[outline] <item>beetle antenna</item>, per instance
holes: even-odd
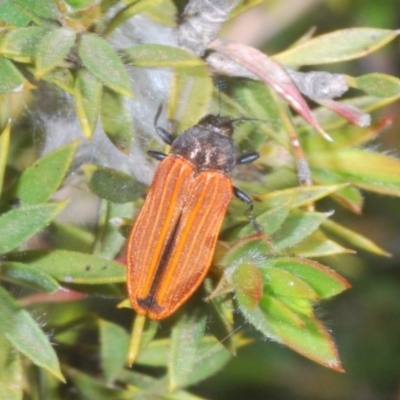
[[[163,109],[161,102],[160,104],[155,115],[154,120],[154,126],[157,131],[158,124],[158,121]]]

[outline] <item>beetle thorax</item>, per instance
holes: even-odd
[[[187,130],[172,142],[171,154],[178,155],[190,161],[199,171],[210,170],[218,170],[228,175],[234,169],[236,164],[235,147],[230,137],[220,133],[218,127],[213,126],[211,127],[204,126],[199,124]]]

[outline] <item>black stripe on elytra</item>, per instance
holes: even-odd
[[[180,214],[164,248],[158,264],[156,270],[148,295],[144,298],[137,298],[138,304],[144,309],[148,311],[153,309],[155,311],[160,308],[155,299],[155,295],[158,287],[161,281],[167,266],[176,237],[177,232],[180,224],[182,214]]]

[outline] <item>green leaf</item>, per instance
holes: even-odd
[[[298,297],[310,300],[317,300],[319,297],[314,289],[306,282],[301,278],[290,272],[281,268],[272,267],[263,270],[263,276],[266,283],[266,291],[276,297],[280,297],[284,296],[289,297]]]
[[[304,325],[300,315],[299,316],[297,312],[293,311],[292,307],[288,307],[282,300],[282,298],[277,298],[266,294],[265,293],[260,302],[259,308],[265,313],[268,318],[275,318],[282,322],[298,327],[302,327]],[[309,305],[308,310],[305,306],[302,314],[309,315],[313,315],[313,311],[308,299],[299,299]]]
[[[169,46],[148,44],[149,45],[138,45],[130,48],[122,52],[125,62],[131,63],[136,66],[151,67],[167,67],[174,68],[176,72],[173,79],[170,99],[168,105],[168,119],[176,122],[176,131],[181,132],[197,123],[202,116],[207,112],[211,101],[213,85],[208,68],[202,60],[188,51],[182,49]]]
[[[303,326],[297,326],[293,324],[289,324],[270,316],[270,321],[273,328],[278,336],[280,341],[299,353],[323,365],[339,372],[343,372],[340,362],[336,347],[329,333],[317,319],[308,317],[304,315],[301,318],[303,322]]]
[[[129,106],[123,96],[104,87],[101,103],[100,115],[103,128],[108,137],[115,146],[121,151],[128,154],[132,146],[133,137],[134,133],[133,129],[132,118]]]
[[[56,67],[40,78],[43,80],[52,83],[64,90],[72,95],[76,94],[75,93],[75,81],[70,69],[66,68],[58,68]],[[31,72],[34,73],[33,69]]]
[[[5,58],[0,56],[0,94],[5,93],[18,92],[31,89],[33,86],[28,82],[11,61]]]
[[[10,196],[17,198],[23,205],[36,205],[48,201],[64,180],[65,176],[68,171],[76,151],[79,142],[76,140],[57,149],[41,158],[24,171],[16,183],[13,189],[11,189]]]
[[[0,20],[15,26],[19,27],[23,27],[29,24],[30,20],[25,14],[21,13],[20,8],[10,1],[0,3]]]
[[[346,186],[339,189],[332,194],[332,198],[333,198],[345,207],[356,213],[361,214],[364,200],[362,195],[360,189],[353,186]],[[343,181],[342,177],[338,174],[335,174],[328,170],[323,170],[319,169],[311,168],[313,180],[320,184],[330,184],[339,183]]]
[[[98,79],[106,86],[127,97],[132,97],[129,78],[124,66],[112,47],[103,39],[98,36],[98,35],[90,33],[83,34],[79,43],[78,50],[79,55],[85,67]]]
[[[185,314],[172,329],[171,346],[168,363],[168,372],[169,388],[171,392],[180,387],[184,387],[187,383],[187,379],[193,371],[193,367],[198,356],[199,347],[204,334],[206,320],[206,316],[200,316],[196,313],[189,315]]]
[[[392,30],[369,28],[351,28],[333,32],[317,37],[274,56],[275,60],[285,65],[295,66],[327,64],[351,60],[365,56],[375,51],[397,37],[398,31]]]
[[[303,240],[317,229],[323,221],[327,219],[328,215],[323,213],[303,213],[297,212],[288,216],[280,229],[272,235],[272,242],[277,249],[289,248],[297,244]]]
[[[318,200],[331,194],[346,186],[342,184],[319,186],[318,185],[312,186],[305,186],[263,193],[255,196],[256,200],[263,202],[260,208],[265,209],[284,207],[289,203],[291,209],[300,207],[312,204]]]
[[[192,367],[192,370],[190,374],[186,379],[185,385],[187,386],[196,384],[201,381],[209,377],[214,375],[224,367],[232,357],[232,353],[217,339],[211,336],[204,336],[199,347],[198,355]],[[240,339],[240,336],[234,335],[233,339],[234,343],[233,347],[236,348],[248,343],[245,339]]]
[[[146,187],[137,181],[130,175],[124,173],[110,168],[94,165],[86,165],[84,168],[86,176],[89,182],[89,186],[93,193],[94,193],[100,197],[115,203],[124,203],[131,202],[143,196]]]
[[[41,27],[35,26],[29,26],[29,27],[11,30],[7,32],[1,39],[0,44],[0,53],[6,57],[22,63],[31,63],[33,61],[38,44],[47,31]]]
[[[337,153],[318,153],[309,156],[309,161],[313,168],[322,171],[327,171],[338,175],[342,181],[352,183],[360,188],[384,194],[400,196],[400,161],[394,158],[374,152],[361,149],[348,149]]]
[[[99,320],[100,334],[100,342],[101,346],[100,350],[103,369],[107,383],[112,383],[119,374],[124,366],[129,345],[129,335],[123,328],[116,324],[103,320]]]
[[[47,0],[11,0],[16,4],[22,8],[23,7],[28,10],[33,10],[36,15],[42,18],[52,20],[56,20],[59,16],[59,12],[55,2],[50,2]]]
[[[7,123],[3,130],[0,134],[0,195],[2,194],[3,190],[4,175],[5,173],[6,168],[9,149],[10,139],[10,123]]]
[[[106,383],[95,379],[89,375],[72,368],[67,368],[66,372],[68,376],[73,382],[78,390],[83,396],[84,399],[109,400],[111,399],[116,400],[129,400],[133,398],[135,390],[131,387],[126,390],[110,388],[106,386]]]
[[[108,24],[104,35],[107,36],[114,30],[123,23],[130,18],[137,14],[141,13],[147,9],[156,5],[162,1],[160,0],[143,0],[141,1],[129,1],[128,5],[116,13],[116,14]]]
[[[242,263],[256,263],[261,260],[265,260],[266,255],[277,253],[272,243],[270,238],[262,233],[255,233],[257,234],[250,235],[240,239],[233,243],[218,263],[225,267],[236,266]]]
[[[34,206],[24,206],[10,211],[0,216],[0,232],[5,233],[0,244],[0,254],[8,252],[14,249],[25,241],[44,228],[65,206],[67,202],[60,202],[60,203],[33,205]]]
[[[30,266],[21,263],[15,262],[9,262],[5,261],[7,262],[2,262],[0,272],[0,279],[2,279],[13,282],[19,284],[25,285],[34,289],[50,293],[60,289],[60,285],[52,277],[45,273]]]
[[[175,74],[173,78],[170,100],[168,104],[168,119],[176,122],[176,132],[182,132],[196,124],[206,113],[209,108],[212,96],[212,91],[213,85],[212,80],[206,67],[199,67],[195,68],[190,68],[184,71],[180,71]]]
[[[199,345],[195,361],[192,365],[192,369],[189,375],[186,376],[185,383],[187,386],[192,385],[208,377],[213,375],[223,367],[229,360],[232,356],[231,352],[224,347],[219,340],[212,336],[203,336]],[[171,341],[168,339],[160,339],[151,342],[145,349],[141,350],[137,360],[137,364],[148,366],[166,366],[169,362],[171,347]],[[235,346],[239,346],[248,343],[244,340],[239,340],[234,336]],[[154,387],[152,383],[149,387]]]
[[[108,259],[113,259],[117,257],[126,241],[126,238],[121,233],[119,229],[121,225],[117,226],[114,219],[115,218],[119,221],[123,218],[131,218],[134,212],[134,208],[132,203],[119,204],[103,201],[105,210],[103,215],[105,216],[99,224],[99,231],[96,237],[96,242],[93,251],[98,257],[102,257]]]
[[[147,17],[156,22],[163,25],[168,26],[172,28],[175,28],[177,24],[176,17],[178,14],[178,10],[176,4],[171,0],[163,0],[157,4],[152,7],[145,10],[144,13]]]
[[[169,355],[171,347],[171,339],[158,339],[150,342],[150,344],[142,349],[140,351],[135,362],[140,365],[151,366],[164,367],[168,365]]]
[[[76,36],[76,32],[71,29],[65,28],[59,28],[57,29],[53,29],[47,32],[41,39],[36,50],[36,77],[40,79],[40,77],[53,69],[62,65],[65,58],[70,51],[75,41]]]
[[[292,206],[293,202],[290,198],[279,206],[271,209],[257,216],[256,220],[258,224],[262,227],[262,231],[267,235],[272,235],[275,231],[279,229],[289,214],[290,209]],[[246,236],[252,233],[255,230],[251,224],[247,224],[245,227],[240,230],[239,236],[242,237]]]
[[[48,230],[49,234],[47,238],[50,248],[56,248],[58,249],[76,251],[85,253],[87,252],[91,252],[93,248],[94,238],[94,233],[87,230],[84,226],[78,225],[73,225],[69,223],[59,223],[53,221]]]
[[[268,268],[275,268],[284,270],[294,275],[306,283],[315,291],[319,298],[323,299],[332,297],[342,292],[350,287],[349,283],[341,276],[329,268],[315,261],[293,257],[280,257],[278,258],[271,258],[265,261],[263,268],[265,268],[265,272],[268,273]]]
[[[295,255],[301,257],[311,258],[335,255],[349,253],[353,253],[353,251],[345,248],[341,246],[335,242],[329,239],[319,231],[315,231],[304,240],[298,244],[291,248],[291,253]],[[326,222],[331,220],[325,220],[322,225]]]
[[[24,15],[35,25],[47,28],[58,28],[60,23],[56,22],[58,18],[57,12],[57,8],[55,7],[55,3],[44,0],[12,0],[18,10],[19,13]]]
[[[248,125],[248,129],[243,133],[243,123],[239,126],[235,127],[235,137],[236,141],[240,141],[245,140],[248,147],[250,142],[254,148],[258,148],[265,143],[265,134],[287,149],[289,145],[287,135],[282,118],[281,112],[273,95],[270,88],[262,82],[249,80],[240,80],[234,83],[230,89],[230,99],[228,100],[226,95],[221,97],[222,102],[221,107],[225,115],[232,106],[232,102],[236,103],[235,108],[231,113],[235,116],[244,116],[259,119],[261,123],[255,121]],[[254,129],[254,123],[257,123],[257,129]],[[263,134],[256,134],[259,130]]]
[[[143,45],[136,45],[122,51],[123,56],[125,61],[135,66],[148,67],[163,67],[176,68],[199,67],[204,67],[204,62],[187,50],[175,47],[157,44],[145,44]]]
[[[92,285],[99,284],[126,282],[126,267],[123,265],[114,261],[104,259],[88,254],[62,250],[45,251],[41,250],[32,250],[18,253],[14,253],[9,256],[10,260],[23,262],[51,276],[55,279],[60,282]]]
[[[235,292],[241,303],[247,308],[251,309],[255,307],[259,302],[262,296],[264,286],[262,274],[258,268],[252,264],[248,263],[244,263],[236,267],[233,276],[233,282],[235,286]]]
[[[373,73],[365,75],[356,78],[351,78],[350,83],[355,87],[363,91],[372,96],[380,98],[387,98],[396,97],[400,95],[400,80],[396,77],[384,74],[378,73]]]
[[[253,309],[248,309],[242,304],[238,297],[238,302],[240,310],[246,319],[250,323],[267,337],[280,343],[282,343],[308,358],[323,365],[338,371],[342,370],[336,349],[332,339],[324,327],[315,318],[311,318],[304,315],[293,313],[281,303],[281,305],[270,303],[273,308],[270,313],[262,309],[258,306]],[[278,319],[274,315],[279,315]],[[285,309],[285,314],[282,313]],[[291,323],[286,322],[291,320]]]
[[[331,220],[327,220],[323,222],[322,227],[328,231],[332,233],[338,237],[346,241],[352,245],[362,249],[369,252],[382,256],[389,256],[391,255],[377,245],[371,240],[364,236]]]
[[[0,346],[1,350],[0,355],[0,400],[23,400],[23,373],[20,354],[16,352],[2,334],[0,334]]]
[[[25,310],[0,286],[0,319],[2,322],[0,325],[0,331],[14,347],[28,358],[35,364],[51,373],[60,380],[64,381],[56,354],[53,349],[46,336],[40,329],[29,313]]]
[[[74,91],[75,97],[76,111],[84,134],[87,139],[91,139],[97,124],[99,114],[103,87],[101,82],[90,72],[86,68],[81,68],[77,74]]]

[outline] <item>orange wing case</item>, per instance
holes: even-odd
[[[159,320],[169,316],[190,297],[202,282],[211,264],[215,246],[221,225],[232,195],[231,179],[219,171],[210,170],[198,172],[190,162],[177,156],[168,156],[159,165],[145,203],[130,235],[128,249],[128,292],[134,309],[140,314],[147,315],[150,319]]]

